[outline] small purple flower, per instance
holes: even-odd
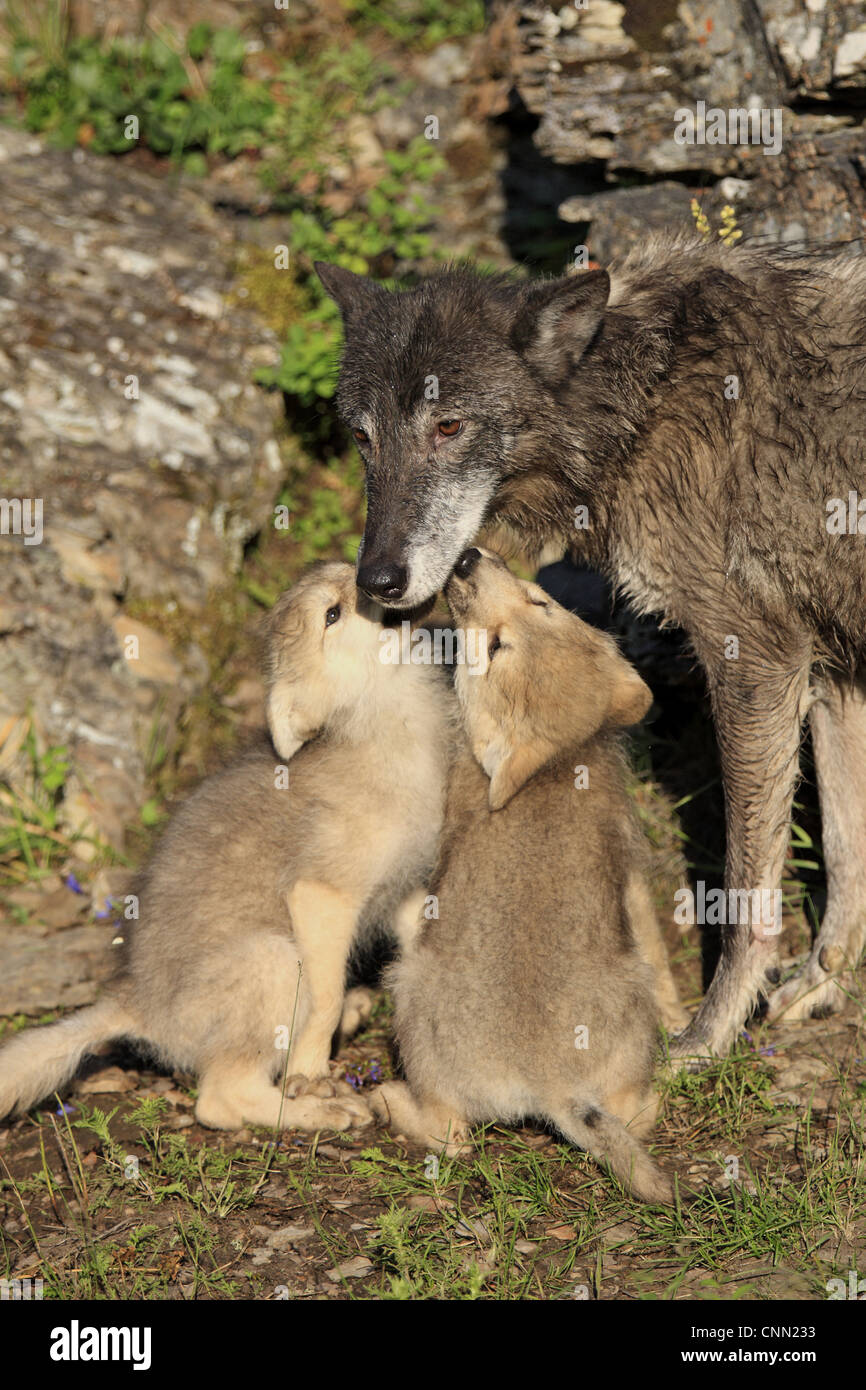
[[[760,1049],[760,1055],[765,1056],[774,1056],[776,1051],[775,1046],[769,1046]]]
[[[54,1112],[57,1116],[62,1116],[74,1113],[76,1109],[74,1105],[67,1103],[61,1103],[60,1107]]]
[[[69,889],[77,894],[83,894],[84,890],[74,874],[70,871],[67,875],[64,881],[66,885]]]
[[[741,1032],[741,1036],[746,1039],[750,1046],[754,1046],[753,1040],[750,1034],[744,1028]]]
[[[110,916],[113,912],[115,906],[111,898],[106,898],[105,903],[105,908],[99,911],[95,911],[94,914],[95,919],[102,920]]]

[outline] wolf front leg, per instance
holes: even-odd
[[[302,1032],[292,1047],[289,1063],[291,1075],[299,1074],[311,1081],[327,1075],[332,1038],[340,1023],[344,1002],[347,964],[363,901],[320,882],[298,880],[286,897],[295,941],[302,960],[302,987],[307,993],[308,1010]]]
[[[798,775],[802,721],[809,701],[809,664],[807,654],[798,652],[799,660],[775,660],[754,654],[757,642],[743,640],[739,659],[707,664],[723,776],[726,810],[726,922],[722,929],[722,953],[713,980],[693,1022],[671,1045],[672,1056],[681,1058],[725,1055],[767,984],[767,978],[776,961],[782,913],[777,905],[789,833],[792,798]]]
[[[827,876],[828,900],[821,927],[806,964],[770,996],[769,1018],[801,1019],[839,1011],[856,983],[853,971],[866,941],[866,732],[866,699],[862,690],[827,682],[819,688],[817,702],[811,707],[810,718],[820,800],[823,850]]]

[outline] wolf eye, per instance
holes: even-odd
[[[339,605],[335,605],[327,610],[325,618],[326,627],[329,627],[338,621],[341,615],[341,609]]]
[[[369,436],[362,428],[353,428],[352,432],[355,439],[359,444],[369,443]]]
[[[491,638],[488,645],[488,659],[491,660],[497,651],[501,648],[502,644],[498,634],[494,634]]]
[[[451,419],[438,422],[438,430],[439,434],[445,437],[453,437],[460,433],[463,427],[463,421],[458,419]]]

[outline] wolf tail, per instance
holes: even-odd
[[[571,1142],[608,1166],[617,1178],[638,1197],[647,1202],[673,1204],[674,1196],[671,1181],[657,1166],[641,1144],[619,1119],[605,1112],[592,1102],[577,1099],[564,1111],[550,1116],[563,1135]]]
[[[0,1048],[0,1118],[12,1112],[23,1112],[61,1088],[74,1074],[82,1058],[97,1045],[118,1037],[140,1035],[136,1021],[114,998],[106,998],[55,1023],[21,1032]]]

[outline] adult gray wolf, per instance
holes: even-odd
[[[617,730],[641,719],[651,702],[650,692],[610,639],[555,603],[538,586],[521,582],[490,552],[469,548],[445,587],[453,617],[467,632],[484,636],[482,669],[456,668],[456,685],[467,741],[450,780],[442,849],[429,891],[438,906],[432,920],[406,918],[399,929],[403,954],[387,977],[394,998],[396,1036],[408,1083],[387,1083],[371,1096],[375,1112],[408,1137],[459,1153],[471,1122],[542,1117],[610,1167],[638,1195],[649,1201],[672,1201],[671,1187],[638,1141],[654,1123],[658,1103],[651,1084],[657,1045],[658,995],[681,1022],[676,992],[643,879],[641,837],[626,789],[626,767]]]
[[[720,750],[726,802],[728,915],[718,969],[696,1017],[674,1047],[682,1055],[725,1052],[760,995],[778,983],[778,914],[754,913],[754,902],[776,901],[788,839],[803,720],[809,712],[817,767],[829,895],[823,923],[805,967],[770,994],[769,1015],[796,1018],[841,1008],[866,936],[866,727],[863,678],[866,631],[866,480],[866,260],[840,252],[798,254],[665,238],[650,240],[610,273],[598,269],[543,283],[451,269],[399,294],[332,266],[319,266],[320,278],[343,312],[346,339],[336,401],[365,458],[369,510],[357,578],[364,591],[393,606],[414,607],[438,589],[483,522],[507,522],[528,549],[555,540],[608,574],[639,610],[683,627],[707,674]]]
[[[164,1064],[193,1072],[200,1078],[195,1117],[206,1126],[230,1129],[249,1123],[275,1128],[344,1129],[370,1122],[370,1110],[346,1083],[327,1079],[334,1031],[356,1025],[370,1005],[358,991],[343,997],[350,949],[373,915],[380,922],[425,880],[435,860],[452,736],[453,695],[440,667],[381,661],[382,610],[357,590],[351,565],[325,562],[310,569],[274,607],[267,640],[267,714],[272,739],[205,781],[174,816],[138,885],[140,920],[129,924],[121,971],[97,1004],[47,1027],[23,1032],[0,1050],[0,1115],[25,1109],[65,1085],[86,1052],[106,1040],[124,1037],[142,1044]]]

